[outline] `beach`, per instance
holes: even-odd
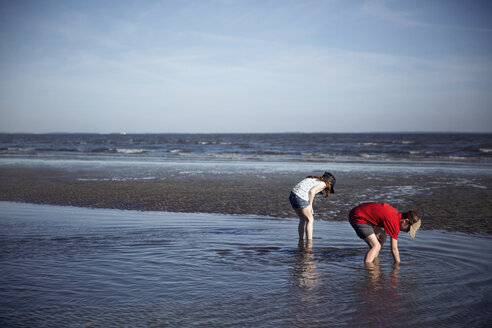
[[[305,134],[285,133],[281,134],[137,134],[131,135],[109,134],[0,134],[0,200],[40,204],[147,211],[260,215],[282,218],[296,218],[288,200],[291,188],[303,178],[310,175],[321,175],[326,171],[333,173],[337,180],[334,194],[327,199],[319,194],[314,202],[315,220],[346,221],[349,211],[363,202],[386,202],[402,212],[412,209],[421,214],[423,220],[422,229],[437,229],[470,233],[492,234],[492,134],[414,133]]]
[[[152,0],[148,1],[10,1],[1,1],[0,156],[0,328],[360,328],[492,328],[492,1],[401,1],[379,0],[339,1]],[[292,191],[301,198],[309,198],[308,207],[293,209],[289,199]],[[376,224],[349,223],[349,213]]]
[[[148,211],[216,213],[225,214],[245,214],[269,216],[283,218],[294,218],[295,214],[288,201],[289,190],[301,179],[313,172],[273,170],[236,171],[230,168],[221,169],[197,167],[181,170],[165,168],[154,169],[152,179],[147,179],[134,172],[128,176],[128,169],[114,167],[101,169],[46,167],[0,167],[0,200],[5,201],[84,207]],[[318,194],[314,207],[315,219],[331,221],[345,221],[351,208],[363,202],[387,202],[402,212],[411,209],[417,210],[423,218],[422,229],[437,229],[470,233],[492,234],[492,177],[489,172],[440,170],[421,168],[410,170],[390,168],[369,169],[359,166],[359,168],[342,169],[335,167],[334,173],[337,179],[336,193],[327,198]]]
[[[315,326],[422,327],[489,327],[491,299],[492,172],[491,135],[369,135],[293,134],[271,135],[52,135],[0,135],[0,268],[0,325],[8,327],[49,327],[72,326],[112,327],[182,327],[186,326],[229,327]],[[423,223],[414,240],[403,232],[398,237],[401,265],[394,265],[388,242],[376,262],[368,267],[362,262],[368,246],[356,236],[346,217],[353,207],[363,202],[387,202],[401,212],[412,209],[420,213]],[[322,175],[327,170],[337,178],[334,195],[318,195],[314,202],[315,222],[312,242],[298,243],[298,220],[288,200],[291,188],[308,175]]]

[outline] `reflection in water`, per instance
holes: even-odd
[[[402,310],[404,309],[400,287],[399,270],[400,268],[398,264],[394,264],[390,273],[385,272],[380,268],[379,258],[376,258],[374,262],[366,265],[366,269],[364,272],[364,279],[356,292],[360,299],[358,312],[363,315],[366,319],[376,327],[394,327],[400,325],[404,319]]]
[[[299,242],[298,247],[299,255],[296,263],[293,268],[293,274],[295,278],[298,287],[302,287],[308,289],[312,289],[318,284],[319,280],[319,274],[317,273],[316,266],[314,263],[314,258],[313,245],[312,240],[305,241],[307,242],[301,241]]]
[[[315,253],[313,250],[313,244],[312,240],[305,241],[300,241],[298,245],[298,252],[292,267],[293,287],[293,294],[295,298],[290,311],[293,315],[293,320],[297,326],[303,326],[311,322],[318,316],[320,307],[326,305],[322,300],[321,278],[315,260]]]

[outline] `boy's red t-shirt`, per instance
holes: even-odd
[[[348,217],[355,223],[365,223],[369,222],[379,227],[383,228],[385,233],[389,235],[394,239],[397,239],[400,228],[400,222],[402,215],[393,207],[386,203],[364,203],[352,209]]]

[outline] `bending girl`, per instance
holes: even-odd
[[[321,176],[309,176],[302,180],[292,188],[289,198],[291,204],[300,219],[298,229],[299,237],[299,241],[304,240],[304,235],[308,240],[312,239],[313,231],[314,214],[312,205],[316,194],[325,190],[327,198],[331,193],[335,193],[334,188],[336,181],[335,177],[330,172],[326,172]]]

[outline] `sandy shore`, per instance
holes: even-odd
[[[114,181],[110,179],[82,179],[84,172],[68,171],[57,169],[20,168],[0,168],[0,200],[42,204],[65,205],[83,207],[106,208],[152,211],[219,213],[230,214],[248,214],[281,217],[296,217],[287,199],[291,188],[303,175],[282,174],[268,175],[243,175],[239,176],[225,175],[194,175],[166,176],[165,172],[159,179],[149,180],[132,180]],[[492,178],[488,175],[479,176],[473,175],[458,178],[452,175],[417,173],[405,175],[398,173],[378,173],[347,172],[336,174],[337,180],[336,193],[327,199],[319,195],[315,202],[315,218],[325,220],[344,221],[352,207],[360,203],[369,201],[388,202],[399,210],[415,209],[423,215],[423,229],[440,229],[473,233],[492,233]]]

